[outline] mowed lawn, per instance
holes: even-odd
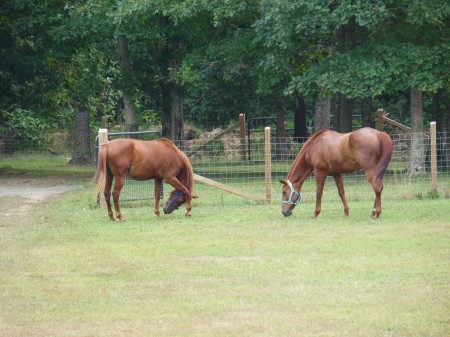
[[[122,208],[126,222],[109,222],[105,209],[98,208],[92,200],[92,186],[82,183],[81,188],[27,207],[26,212],[17,212],[0,218],[0,336],[450,336],[450,203],[449,199],[411,198],[384,201],[382,217],[375,221],[369,217],[373,203],[373,191],[363,200],[350,200],[351,216],[346,218],[333,186],[326,190],[321,216],[315,220],[310,217],[314,209],[313,197],[307,196],[291,217],[283,218],[279,205],[255,205],[248,201],[198,184],[199,199],[194,201],[193,218],[185,218],[183,209],[156,220],[152,206]],[[0,212],[21,208],[20,199],[1,197]],[[349,186],[346,195],[353,195]]]

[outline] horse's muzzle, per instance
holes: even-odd
[[[290,209],[285,209],[287,210],[282,210],[282,214],[286,217],[290,216],[291,214],[292,216],[292,210]]]
[[[169,207],[167,207],[163,208],[164,215],[165,214],[171,214],[173,212],[173,208]]]

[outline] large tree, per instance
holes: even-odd
[[[297,67],[292,73],[292,81],[287,90],[288,94],[297,90],[308,96],[325,96],[340,95],[334,112],[338,120],[337,128],[346,131],[351,127],[351,121],[345,111],[350,111],[351,100],[357,99],[364,100],[386,94],[401,93],[414,87],[425,92],[432,92],[444,87],[448,81],[449,40],[446,38],[449,34],[450,9],[441,1],[380,1],[376,2],[343,0],[334,2],[289,0],[274,1],[261,1],[262,15],[258,29],[264,33],[262,37],[265,45],[272,48],[272,53],[294,54],[289,50],[297,48],[297,54],[302,62],[297,62]]]
[[[23,92],[16,95],[14,103],[23,107],[27,106],[25,99],[30,98],[30,110],[37,111],[46,117],[51,114],[53,109],[57,110],[69,105],[73,108],[75,125],[72,163],[82,163],[91,161],[89,141],[90,137],[89,104],[89,95],[96,95],[92,90],[88,96],[84,94],[96,84],[91,82],[96,73],[96,65],[90,64],[93,51],[91,41],[82,35],[86,33],[86,25],[83,21],[84,11],[81,3],[70,6],[60,1],[54,0],[45,2],[37,1],[9,1],[6,6],[11,12],[8,23],[9,34],[27,48],[33,57],[34,71],[29,68],[22,85],[18,73],[14,73],[10,88],[18,87]],[[20,60],[11,60],[13,69],[19,69]],[[53,86],[52,90],[47,86],[50,82]],[[39,102],[43,105],[33,104]],[[41,90],[45,91],[38,95]]]
[[[118,49],[120,58],[120,62],[122,73],[122,100],[124,108],[125,114],[125,132],[134,132],[138,131],[138,123],[135,109],[133,105],[133,93],[134,89],[133,80],[133,72],[129,54],[128,37],[121,35],[117,37],[118,43]]]

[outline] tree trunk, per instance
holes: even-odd
[[[177,73],[180,67],[180,54],[182,46],[181,38],[175,37],[171,37],[165,46],[161,46],[160,51],[164,59],[161,72],[162,79],[161,90],[162,107],[161,112],[162,134],[163,136],[171,139],[178,145],[183,147],[182,141],[184,137],[184,119],[183,102],[182,89],[173,76]],[[164,20],[164,24],[168,24],[167,20]]]
[[[123,97],[120,97],[116,104],[115,111],[114,121],[115,125],[120,125],[122,122],[122,113],[124,110],[124,104]]]
[[[162,132],[162,136],[171,139],[171,103],[171,95],[169,85],[166,83],[161,83],[161,116]]]
[[[343,94],[337,93],[334,97],[333,104],[334,107],[333,112],[334,110],[333,119],[333,128],[335,131],[339,131],[340,123],[340,109],[341,95]]]
[[[161,96],[161,116],[162,132],[162,136],[168,138],[172,139],[171,132],[171,122],[172,124],[171,115],[171,94],[169,80],[169,65],[167,60],[168,56],[167,50],[165,50],[161,53],[163,53],[164,64],[162,65],[161,72],[161,78],[163,79],[160,84]]]
[[[119,36],[118,41],[118,45],[122,75],[122,83],[123,101],[125,113],[125,132],[131,132],[138,131],[138,123],[135,110],[132,103],[131,98],[132,100],[133,80],[132,67],[129,58],[129,54],[128,39],[124,36]]]
[[[297,104],[295,112],[294,121],[294,137],[295,139],[300,138],[305,138],[309,136],[307,124],[307,119],[306,117],[307,113],[305,100],[303,95],[301,94],[297,96]]]
[[[446,113],[443,108],[442,102],[442,98],[444,94],[444,89],[440,89],[433,95],[432,114],[432,120],[436,122],[437,140],[437,163],[438,167],[443,168],[447,168],[447,162],[445,156],[446,139],[445,134],[446,127],[445,122],[445,117]]]
[[[348,22],[340,27],[337,32],[338,51],[345,52],[352,50],[356,47],[357,38],[356,23],[356,16],[351,16]],[[336,127],[339,132],[352,132],[352,126],[353,100],[348,98],[343,94],[339,94],[339,109],[335,113],[339,116],[335,117],[338,123],[336,123]]]
[[[411,129],[411,153],[409,173],[409,177],[412,178],[423,173],[425,169],[425,152],[424,139],[423,130],[424,132],[423,123],[422,98],[422,91],[412,87],[410,93],[411,103],[411,120],[412,124]]]
[[[315,103],[315,118],[314,133],[324,129],[329,129],[330,127],[330,97],[326,97],[328,98],[317,99]]]
[[[76,165],[84,164],[88,163],[92,163],[92,158],[90,150],[90,125],[89,110],[83,105],[81,105],[77,100],[74,104],[75,116],[74,138],[73,145],[73,150],[72,157],[69,162],[69,164]]]
[[[361,100],[361,112],[362,126],[365,127],[373,127],[374,125],[374,121],[372,117],[372,98],[370,97],[366,97]]]
[[[135,132],[139,130],[138,125],[138,123],[135,110],[130,101],[129,100],[128,95],[123,95],[123,99],[125,115],[125,131],[128,132]]]
[[[286,109],[285,104],[285,100],[284,96],[279,96],[278,99],[277,120],[276,123],[276,135],[277,141],[276,139],[275,154],[275,160],[283,160],[287,159],[288,151],[288,143],[286,137],[285,119]]]
[[[339,109],[339,124],[338,131],[344,133],[353,131],[352,130],[352,123],[353,105],[353,101],[352,99],[348,99],[345,95],[341,94],[340,96]]]
[[[183,140],[183,128],[184,124],[182,91],[180,86],[177,82],[177,79],[171,75],[170,83],[171,83],[170,87],[171,103],[170,113],[171,125],[170,129],[171,137],[179,146],[183,147],[180,141]],[[169,52],[170,56],[169,61],[170,70],[176,74],[179,72],[181,61],[180,59],[181,55],[182,42],[179,37],[175,36],[170,39],[169,44]]]
[[[171,132],[170,130],[172,140],[181,148],[184,149],[184,144],[182,143],[184,140],[184,124],[183,107],[183,103],[182,96],[177,87],[173,87],[171,94],[171,111],[170,115],[171,119]]]

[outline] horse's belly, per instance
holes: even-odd
[[[359,169],[360,165],[355,161],[342,161],[338,163],[331,163],[329,170],[330,173],[350,173],[355,171]]]
[[[152,171],[148,170],[144,170],[141,168],[136,168],[132,166],[129,170],[127,176],[128,177],[134,180],[143,181],[153,179],[162,179],[162,177],[158,174],[154,172],[150,173]]]

